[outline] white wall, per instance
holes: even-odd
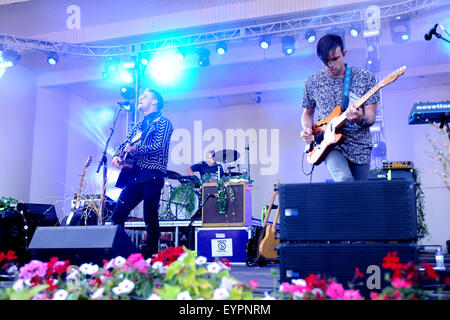
[[[0,157],[2,165],[0,167],[0,196],[11,197],[23,202],[29,201],[30,189],[31,168],[32,164],[31,157],[33,150],[33,140],[35,117],[36,93],[36,80],[34,75],[30,71],[19,65],[18,66],[8,69],[0,80]]]

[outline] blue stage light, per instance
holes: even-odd
[[[56,62],[57,64],[59,58],[57,53],[55,52],[50,52],[49,54],[48,52],[47,60],[48,64],[52,65],[56,65]]]
[[[292,36],[284,36],[282,39],[282,50],[284,54],[288,56],[293,54],[295,51],[295,38]]]
[[[271,44],[271,40],[270,36],[263,36],[259,41],[259,46],[263,49],[268,49]]]
[[[218,43],[217,43],[216,47],[216,51],[218,55],[222,55],[226,53],[227,51],[227,46],[226,42],[222,41]]]
[[[308,43],[312,43],[316,41],[317,38],[316,33],[314,30],[311,29],[309,30],[305,33],[305,39],[306,39]]]

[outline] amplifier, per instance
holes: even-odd
[[[230,183],[229,185],[234,193],[234,201],[227,200],[226,211],[224,214],[219,213],[216,198],[211,198],[207,200],[202,209],[202,225],[206,227],[221,226],[252,226],[251,186],[244,182],[240,182],[238,183]],[[202,204],[209,195],[217,194],[217,183],[205,183],[202,187]]]
[[[335,240],[342,241],[362,240],[375,241],[417,241],[417,223],[415,185],[407,180],[386,181],[380,180],[370,181],[327,183],[293,184],[280,184],[279,189],[280,211],[280,241],[331,241]]]
[[[362,282],[364,287],[357,287],[361,293],[366,293],[369,288],[366,287],[368,277],[377,269],[382,272],[382,262],[387,253],[396,251],[401,263],[406,263],[410,261],[417,263],[418,259],[418,250],[416,245],[412,244],[355,243],[348,244],[313,244],[283,243],[279,245],[280,268],[280,282],[289,282],[293,279],[304,279],[311,274],[319,274],[334,278],[345,287],[354,279],[356,267],[364,274],[364,278],[358,278],[357,282]],[[380,284],[381,288],[388,284],[384,280],[384,274],[380,274]],[[368,273],[368,266],[372,266],[369,271]]]
[[[416,181],[412,169],[374,169],[376,170],[371,170],[369,171],[368,180],[398,180],[400,179],[405,180]]]

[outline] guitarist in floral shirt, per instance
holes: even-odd
[[[370,71],[356,67],[351,68],[349,93],[347,118],[341,130],[346,139],[342,144],[336,146],[329,152],[324,161],[335,182],[346,181],[367,180],[370,167],[372,141],[369,128],[376,120],[376,107],[380,97],[378,92],[369,98],[362,107],[353,108],[354,103],[376,85],[376,78]],[[325,119],[336,106],[342,106],[343,98],[344,78],[347,66],[344,61],[347,52],[344,48],[342,39],[336,35],[328,34],[320,39],[317,46],[317,53],[324,66],[323,70],[309,77],[305,82],[302,105],[304,109],[302,116],[302,125],[301,138],[308,144],[313,143],[313,118],[316,109],[319,121]]]
[[[167,172],[167,167],[170,141],[173,130],[170,120],[160,114],[164,104],[162,96],[156,90],[148,89],[139,97],[137,109],[143,112],[145,118],[134,126],[127,137],[118,148],[112,160],[112,165],[117,168],[122,169],[116,187],[123,188],[112,214],[112,224],[123,225],[131,211],[142,201],[144,201],[144,218],[147,234],[147,247],[141,251],[146,258],[158,252],[158,248],[160,236],[159,217],[158,212],[161,190],[164,184],[164,177]]]

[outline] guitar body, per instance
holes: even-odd
[[[270,226],[266,226],[266,231],[264,237],[259,246],[260,255],[265,258],[270,259],[275,259],[278,257],[278,253],[275,249],[279,244],[280,243],[280,239],[276,239],[275,236],[275,227],[273,227],[269,225]]]
[[[307,153],[307,159],[308,163],[318,165],[323,161],[331,150],[337,145],[345,141],[345,137],[340,133],[338,133],[339,128],[344,124],[342,123],[335,123],[335,119],[336,119],[341,115],[342,111],[341,106],[336,106],[327,118],[317,122],[313,126],[314,142],[310,145],[310,149]]]
[[[120,188],[124,188],[124,187],[130,180],[134,178],[136,174],[136,170],[134,166],[133,167],[133,163],[132,159],[126,159],[125,164],[122,168],[118,177],[115,187]]]

